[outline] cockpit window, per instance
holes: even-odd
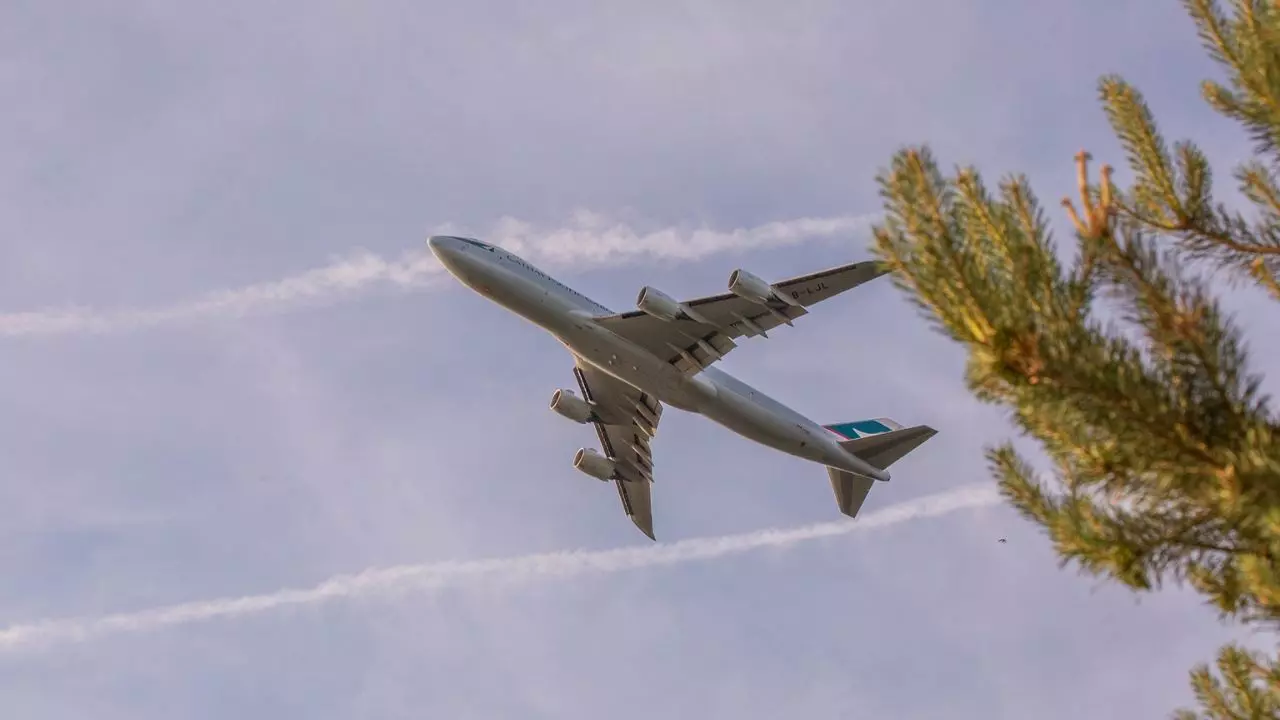
[[[462,241],[474,246],[493,252],[495,248],[488,244],[469,238],[458,238]]]

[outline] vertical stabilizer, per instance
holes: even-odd
[[[877,480],[834,468],[827,467],[832,488],[835,494],[837,505],[842,513],[850,517],[856,517],[870,490]]]

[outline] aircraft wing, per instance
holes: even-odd
[[[736,347],[735,338],[762,335],[807,313],[809,307],[885,274],[888,270],[876,261],[863,261],[789,279],[771,285],[776,295],[762,304],[731,292],[682,302],[683,313],[674,319],[666,320],[638,310],[597,318],[596,323],[633,342],[690,374],[701,371]]]
[[[650,442],[656,431],[664,407],[655,398],[576,358],[574,372],[584,398],[596,406],[600,420],[594,422],[604,454],[614,462],[619,476],[615,481],[624,510],[638,528],[651,539],[655,539],[652,514],[651,489],[653,478],[653,462]]]

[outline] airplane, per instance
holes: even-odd
[[[767,333],[808,313],[809,307],[885,274],[886,270],[873,260],[850,264],[770,284],[740,268],[731,272],[727,293],[680,302],[647,285],[641,289],[633,311],[615,312],[563,284],[512,252],[473,238],[433,234],[426,242],[446,270],[465,286],[549,332],[568,349],[581,398],[571,389],[556,389],[549,408],[575,422],[595,426],[603,453],[584,446],[573,455],[572,467],[603,482],[614,481],[626,514],[646,537],[656,541],[652,512],[653,456],[651,443],[666,405],[704,416],[753,442],[826,466],[840,512],[855,518],[874,483],[891,479],[886,469],[938,432],[925,424],[906,428],[888,417],[821,425],[714,366],[745,337],[768,337]]]

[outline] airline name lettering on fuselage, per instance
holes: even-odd
[[[559,288],[585,301],[597,309],[608,312],[607,308],[601,306],[573,289],[568,287],[517,257],[509,254],[506,259],[527,270],[549,282]]]

